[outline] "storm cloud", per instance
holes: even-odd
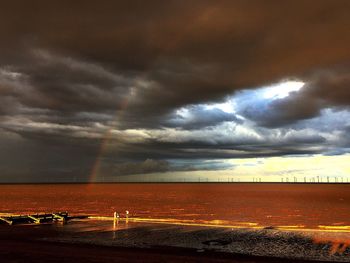
[[[2,1],[0,15],[0,155],[3,159],[1,170],[5,182],[15,178],[30,177],[46,178],[49,173],[55,178],[63,177],[88,176],[97,158],[116,175],[144,172],[151,159],[158,164],[168,164],[169,160],[193,160],[229,158],[244,158],[293,155],[347,153],[350,139],[345,135],[350,123],[343,119],[349,117],[350,95],[349,91],[350,35],[350,2],[345,0],[295,1],[155,1],[49,1],[37,0],[29,1]],[[304,82],[302,89],[290,91],[286,96],[266,97],[265,88],[288,81]],[[161,166],[166,172],[174,167],[170,164]]]

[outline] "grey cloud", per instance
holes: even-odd
[[[324,136],[316,135],[301,135],[297,136],[292,136],[288,137],[288,141],[292,143],[309,144],[321,144],[326,142],[326,138],[322,137]]]
[[[179,113],[175,113],[173,116],[169,116],[169,120],[167,121],[165,126],[179,128],[188,130],[195,129],[199,129],[208,127],[218,125],[223,122],[231,122],[238,123],[242,124],[242,120],[238,119],[234,113],[228,113],[216,108],[208,109],[203,106],[200,105],[196,106],[185,107],[188,116],[184,116]]]
[[[15,1],[4,4],[1,13],[2,20],[0,32],[7,37],[2,44],[3,48],[0,54],[5,64],[15,67],[30,65],[28,73],[33,83],[38,85],[40,99],[31,98],[27,100],[32,106],[54,108],[64,111],[98,110],[102,107],[116,109],[120,108],[120,99],[126,96],[125,88],[111,88],[117,85],[114,80],[107,76],[101,77],[99,71],[94,72],[70,67],[62,67],[62,61],[36,65],[30,57],[21,58],[21,54],[28,52],[28,47],[48,50],[53,53],[99,65],[112,71],[149,81],[152,85],[146,89],[137,89],[137,95],[126,115],[124,122],[141,114],[146,117],[168,112],[177,107],[185,105],[217,100],[236,90],[269,83],[286,77],[299,76],[318,68],[348,60],[350,55],[348,47],[350,39],[345,33],[349,24],[348,11],[350,7],[348,1],[319,1],[317,5],[310,1],[256,1],[248,3],[241,1],[219,1],[214,3],[209,1],[191,1],[187,3],[152,1],[146,4],[139,1],[124,2],[112,1],[73,3],[66,1],[53,2],[35,1],[31,4]],[[329,38],[337,48],[329,52]]]
[[[109,110],[114,111],[122,107],[125,98],[128,94],[129,90],[130,81],[116,74],[114,74],[97,65],[75,60],[71,58],[67,58],[54,55],[42,51],[38,53],[30,54],[32,60],[30,65],[20,65],[16,69],[24,78],[13,79],[12,96],[16,98],[20,104],[27,107],[47,109],[67,113],[85,111],[92,111],[96,112]],[[16,90],[15,87],[21,87]]]
[[[339,69],[323,70],[312,76],[308,80],[305,87],[299,92],[283,100],[275,101],[272,106],[272,111],[279,112],[281,117],[287,122],[293,122],[304,119],[308,119],[319,115],[322,109],[331,107],[341,109],[350,107],[350,91],[349,87],[350,83],[350,73],[346,67]]]
[[[76,141],[73,143],[69,143],[69,140],[56,137],[51,140],[46,136],[41,136],[37,133],[31,134],[35,138],[28,136],[24,136],[4,130],[0,128],[0,174],[0,182],[48,182],[71,181],[75,178],[80,178],[85,181],[90,173],[94,162],[96,158],[96,154],[98,147],[91,147],[91,142],[86,142],[78,145]],[[82,151],[82,145],[84,145],[84,150]],[[55,140],[55,144],[52,140]]]
[[[306,83],[300,91],[291,93],[288,97],[282,99],[272,100],[257,100],[256,104],[249,107],[245,107],[241,113],[248,118],[252,119],[260,125],[267,127],[280,127],[295,124],[303,120],[311,119],[320,116],[324,109],[331,109],[334,111],[349,110],[350,106],[350,89],[348,88],[350,84],[350,73],[345,66],[340,68],[334,68],[326,70],[321,70],[305,78]]]
[[[114,175],[121,175],[140,174],[144,174],[162,172],[166,172],[170,170],[169,164],[167,161],[161,160],[146,159],[145,161],[141,162],[128,162],[116,164],[113,165],[111,171],[108,172],[113,174]]]

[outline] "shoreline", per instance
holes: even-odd
[[[184,262],[184,256],[186,262],[198,262],[198,256],[202,262],[278,262],[282,261],[287,262],[350,262],[350,245],[337,247],[328,240],[330,236],[338,236],[340,241],[350,234],[323,233],[325,237],[318,233],[318,238],[313,238],[308,234],[304,234],[273,229],[227,229],[212,227],[160,224],[155,223],[151,224],[130,222],[121,222],[114,226],[109,222],[89,220],[77,220],[64,225],[59,224],[45,225],[0,226],[0,258],[12,257],[19,260],[14,262],[37,262],[36,257],[43,257],[45,253],[49,253],[49,257],[60,257],[61,250],[67,250],[67,256],[77,250],[81,250],[82,261],[89,262],[85,255],[92,254],[93,262],[114,261],[113,257],[117,258],[122,263],[125,256],[130,258],[124,262],[162,262],[163,257],[170,258],[167,262]],[[140,261],[130,253],[147,257],[144,261]],[[103,253],[110,253],[98,259],[93,256]],[[49,252],[42,252],[44,246]],[[26,257],[26,260],[20,261],[22,257]],[[59,262],[54,260],[45,262]]]
[[[270,229],[280,231],[296,232],[325,233],[329,232],[332,233],[350,233],[350,225],[340,225],[336,226],[332,225],[318,225],[317,228],[307,227],[304,225],[265,226],[257,224],[259,223],[247,222],[231,222],[227,220],[189,220],[183,219],[161,218],[149,218],[131,217],[129,218],[118,218],[119,223],[120,222],[142,223],[153,224],[176,225],[181,226],[194,226],[214,228],[248,229],[263,230]],[[116,219],[110,216],[86,216],[86,218],[93,220],[107,221],[114,222]]]

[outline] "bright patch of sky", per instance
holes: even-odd
[[[234,113],[234,104],[235,104],[233,100],[229,99],[227,101],[223,103],[210,104],[206,104],[205,103],[204,108],[208,110],[217,109],[224,111],[222,112],[230,113]]]
[[[331,182],[349,182],[350,178],[350,154],[340,156],[325,156],[321,155],[305,156],[298,156],[259,158],[237,159],[223,160],[219,161],[206,161],[203,165],[206,169],[191,171],[175,171],[164,173],[157,173],[142,175],[142,178],[146,181],[175,181],[179,182],[183,181],[190,182],[256,182],[263,182],[310,182],[315,183],[320,182],[324,183]],[[117,180],[124,181],[140,181],[140,175],[130,175],[117,178]],[[226,167],[223,169],[215,170],[204,165],[211,162],[214,162],[216,166],[220,163]]]
[[[297,92],[303,87],[305,83],[300,81],[285,81],[287,82],[283,82],[269,86],[270,87],[263,88],[259,91],[262,93],[262,97],[266,99],[280,99],[284,98],[288,96],[293,92]]]
[[[246,102],[252,103],[254,100],[259,101],[263,100],[267,102],[272,100],[281,99],[288,97],[291,93],[300,91],[303,87],[305,83],[301,81],[285,81],[279,83],[273,84],[269,86],[257,89],[251,90],[246,90],[228,97],[222,102],[214,103],[200,104],[196,105],[203,108],[203,109],[208,111],[213,110],[219,110],[225,113],[236,114],[237,118],[245,119],[237,113],[237,110],[243,106],[245,106]],[[177,110],[176,109],[176,113],[184,118],[187,118],[191,116],[191,107],[193,110],[193,105],[191,106],[183,107]]]

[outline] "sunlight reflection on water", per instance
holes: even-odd
[[[86,214],[98,216],[111,216],[115,210],[122,213],[126,210],[131,211],[131,216],[135,217],[180,220],[188,220],[192,222],[217,222],[213,224],[237,224],[237,222],[252,222],[261,226],[305,226],[305,228],[316,228],[320,225],[329,226],[350,226],[350,185],[304,185],[260,184],[97,184],[93,185],[73,184],[49,185],[0,185],[0,213],[18,213],[22,214],[34,212],[68,211],[72,214]]]

